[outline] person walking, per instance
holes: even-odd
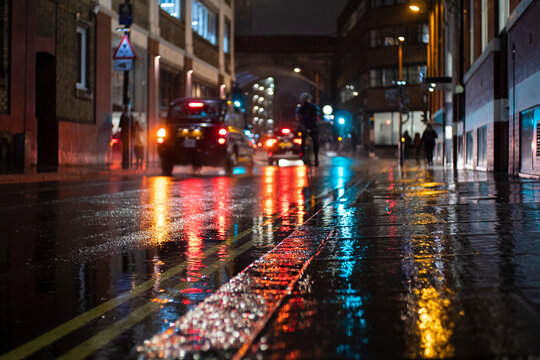
[[[415,133],[415,136],[413,141],[413,145],[415,149],[415,155],[417,162],[419,161],[420,151],[421,153],[422,141],[419,133]]]
[[[136,118],[132,118],[133,130],[132,129],[133,142],[134,152],[136,159],[136,168],[138,169],[143,167],[144,153],[144,132],[142,127],[139,122]]]
[[[412,140],[407,130],[403,134],[402,140],[403,150],[403,159],[405,159],[405,160],[409,158],[409,154],[412,143]]]
[[[305,144],[308,134],[311,138],[313,143],[313,150],[315,158],[315,166],[319,166],[319,160],[318,156],[319,150],[319,124],[318,117],[320,112],[317,106],[311,103],[312,99],[312,95],[306,92],[301,94],[300,97],[301,105],[297,109],[297,117],[300,124],[300,130],[302,134],[302,153],[305,154]]]
[[[424,145],[424,151],[425,149],[427,163],[429,166],[433,165],[433,153],[435,145],[435,140],[438,136],[436,132],[431,125],[432,124],[428,124],[422,136],[422,141]]]
[[[126,106],[124,106],[122,114],[120,117],[119,127],[120,127],[122,147],[122,169],[129,169],[131,165],[130,162],[130,153],[131,151],[130,146],[131,130],[132,122],[131,116],[129,112],[129,108]]]

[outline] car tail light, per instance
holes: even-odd
[[[189,108],[202,108],[204,105],[204,103],[202,102],[189,102],[188,105]]]
[[[227,130],[223,128],[219,130],[218,133],[220,136],[224,136],[227,135]]]
[[[284,128],[281,130],[282,134],[286,135],[291,133],[291,129],[288,128]]]
[[[300,138],[295,138],[294,140],[293,138],[293,143],[300,145],[302,144],[302,139]]]
[[[272,147],[276,142],[277,144],[277,140],[275,139],[268,139],[266,143],[267,148],[268,147]]]
[[[224,138],[219,138],[218,141],[218,143],[222,145],[226,143],[226,139]]]

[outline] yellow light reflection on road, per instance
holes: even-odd
[[[152,214],[152,234],[151,236],[153,245],[158,245],[165,241],[169,227],[168,225],[169,221],[167,206],[167,201],[169,193],[170,183],[170,178],[166,177],[156,177],[150,179]]]
[[[426,230],[426,235],[403,235],[403,269],[410,285],[406,299],[407,313],[405,317],[408,329],[407,334],[407,357],[418,358],[442,358],[454,356],[455,348],[452,342],[452,336],[455,325],[452,315],[453,305],[451,300],[453,296],[452,290],[448,287],[445,275],[445,269],[441,266],[444,247],[441,237]],[[404,225],[411,226],[417,230],[432,224],[445,222],[432,214],[419,212],[407,216]],[[405,200],[413,202],[420,208],[432,199],[433,191],[420,190],[409,193]],[[433,182],[420,183],[416,186],[426,188],[432,188],[444,185]]]
[[[448,309],[451,304],[450,300],[442,297],[440,293],[433,287],[418,289],[415,292],[418,298],[418,317],[417,324],[421,338],[421,342],[420,346],[423,352],[421,356],[428,358],[441,358],[454,356],[454,346],[450,344],[450,339],[453,332],[453,322],[450,327],[446,321],[448,314]]]

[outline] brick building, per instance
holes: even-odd
[[[430,98],[432,117],[445,119],[447,126],[447,141],[446,163],[453,162],[457,167],[491,171],[504,171],[513,174],[540,176],[540,155],[537,150],[539,135],[537,109],[540,105],[540,95],[536,81],[539,73],[540,65],[539,55],[540,45],[535,36],[538,26],[534,20],[540,16],[540,3],[530,0],[500,0],[496,2],[485,0],[465,0],[454,2],[432,0],[429,11],[431,32],[438,34],[437,40],[430,44],[428,71],[432,76],[451,78],[451,86],[436,87]],[[438,144],[438,155],[441,160],[441,144]]]
[[[403,132],[408,131],[412,138],[416,132],[421,135],[426,126],[422,121],[425,108],[425,91],[420,87],[425,72],[428,37],[427,13],[419,14],[410,11],[407,0],[362,0],[349,2],[338,19],[338,38],[336,64],[337,82],[337,104],[339,109],[348,111],[352,115],[353,123],[352,135],[360,138],[367,150],[373,141],[375,146],[395,147],[399,140],[399,110],[402,109]],[[398,87],[399,73],[399,53],[400,41],[402,49],[402,79],[406,85]]]
[[[1,34],[2,46],[0,56],[0,161],[3,171],[13,171],[15,164],[29,166],[33,163],[52,170],[59,164],[106,164],[112,161],[109,143],[111,133],[117,130],[119,117],[122,109],[123,72],[115,70],[112,55],[123,35],[118,24],[118,7],[124,0],[6,0],[1,2],[0,9],[3,18]],[[129,96],[132,112],[147,132],[147,159],[156,160],[153,134],[160,121],[160,110],[164,110],[171,99],[182,96],[223,96],[230,91],[234,75],[233,36],[233,0],[131,0],[133,7],[133,24],[130,29],[130,37],[136,56],[130,76]]]
[[[508,155],[509,161],[509,173],[518,174],[540,176],[540,89],[539,85],[540,77],[540,24],[538,20],[540,16],[540,2],[531,0],[523,0],[518,5],[517,1],[510,1],[511,13],[506,25],[507,36],[508,72],[508,86],[509,130],[508,135],[509,151]]]

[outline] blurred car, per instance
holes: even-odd
[[[300,160],[302,156],[301,151],[301,146],[302,142],[301,135],[298,131],[294,131],[288,127],[283,127],[275,131],[273,136],[267,139],[264,144],[267,150],[268,156],[268,164],[273,165],[278,163],[280,159],[295,160]]]
[[[237,165],[244,165],[252,169],[254,152],[253,145],[244,132],[245,125],[243,117],[238,108],[234,108],[231,101],[219,99],[182,98],[174,101],[170,105],[165,124],[157,133],[158,151],[161,162],[162,173],[167,176],[171,176],[174,165],[192,165],[195,169],[204,166],[216,166],[223,167],[227,174],[231,174]]]

